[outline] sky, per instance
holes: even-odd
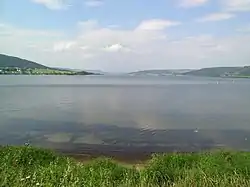
[[[99,70],[113,72],[125,72],[149,69],[192,69],[216,66],[242,66],[250,64],[250,0],[0,0],[0,53],[27,59],[52,67],[61,67],[88,70]]]

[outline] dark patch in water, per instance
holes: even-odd
[[[101,156],[105,156],[114,157],[123,160],[142,160],[147,158],[153,153],[176,152],[192,152],[220,148],[231,148],[239,150],[250,150],[250,130],[225,130],[189,129],[171,129],[167,130],[147,129],[142,129],[127,127],[120,127],[102,124],[97,124],[87,125],[79,123],[66,123],[56,122],[52,124],[45,121],[27,120],[18,120],[17,122],[24,125],[17,126],[16,123],[7,124],[2,129],[0,135],[0,144],[22,145],[29,141],[31,145],[55,149],[60,152],[78,157],[82,155],[90,155],[94,157]],[[55,136],[59,137],[59,142],[55,141],[55,142],[48,140],[47,136],[52,136],[59,133],[63,134],[61,143],[60,140],[60,134]],[[72,134],[66,141],[63,138],[66,134]],[[83,143],[75,143],[79,138],[83,140]]]

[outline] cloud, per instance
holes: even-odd
[[[210,14],[196,20],[197,22],[201,22],[216,21],[221,21],[230,19],[234,17],[235,17],[235,15],[230,13],[214,13]]]
[[[150,19],[152,20],[148,20],[142,21],[136,29],[137,30],[163,30],[167,28],[167,27],[176,26],[181,24],[180,22],[167,20],[157,19]]]
[[[80,49],[85,50],[91,49],[87,46],[80,46]]]
[[[84,3],[86,5],[84,6],[93,7],[98,7],[103,5],[105,3],[103,1],[99,0],[89,0]]]
[[[32,2],[43,5],[49,9],[54,10],[58,10],[67,9],[67,7],[71,6],[68,1],[69,0],[31,0]]]
[[[176,39],[167,30],[157,29],[149,30],[137,29],[141,24],[130,29],[102,27],[97,21],[87,21],[80,22],[75,28],[76,30],[75,35],[48,30],[37,30],[25,29],[7,25],[1,23],[0,35],[0,49],[1,53],[17,56],[38,62],[53,67],[68,67],[80,69],[98,69],[106,71],[134,71],[140,69],[144,69],[159,68],[163,69],[180,68],[197,68],[211,66],[225,66],[244,65],[249,63],[250,56],[249,52],[250,44],[250,34],[239,35],[227,37],[218,37],[211,35],[197,35],[185,37],[180,37]],[[148,23],[148,20],[143,21]]]
[[[36,45],[31,43],[26,47],[32,48],[36,48],[38,46]]]
[[[181,7],[187,8],[201,6],[207,3],[209,0],[181,0],[179,4]]]
[[[120,52],[118,51],[123,52],[127,52],[132,51],[128,48],[123,46],[124,45],[118,44],[114,44],[109,46],[104,47],[104,50],[108,52]]]
[[[243,11],[250,11],[250,0],[221,0],[221,3],[223,7],[226,11],[238,12]]]
[[[54,44],[53,49],[56,53],[57,52],[65,51],[69,50],[76,45],[76,42],[74,41],[60,41],[62,42],[58,42]]]
[[[220,44],[216,44],[218,43],[214,41],[215,42],[202,43],[201,42],[200,47],[205,48],[211,51],[219,51],[223,52],[223,51],[225,52],[230,49],[227,49],[229,48]]]

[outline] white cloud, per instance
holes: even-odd
[[[179,6],[180,5],[182,7],[183,7],[187,8],[200,6],[205,4],[210,0],[180,0]]]
[[[91,49],[87,46],[80,46],[80,49],[85,50]]]
[[[138,26],[131,29],[121,29],[103,28],[96,22],[96,26],[88,30],[82,30],[82,27],[76,26],[78,30],[77,34],[73,36],[68,36],[64,33],[58,32],[58,37],[54,31],[22,29],[7,25],[1,26],[0,32],[0,52],[28,59],[53,67],[68,67],[86,69],[99,69],[107,71],[134,71],[139,69],[162,68],[170,69],[171,68],[197,68],[211,66],[223,66],[244,65],[249,63],[250,56],[249,52],[250,44],[250,35],[246,34],[242,35],[226,37],[217,37],[210,35],[197,35],[181,38],[176,41],[164,30],[159,29],[153,30],[137,30]],[[10,35],[1,35],[3,33],[10,33]]]
[[[87,0],[84,4],[89,7],[98,7],[103,5],[104,4],[103,1],[99,0]]]
[[[236,12],[241,11],[250,11],[250,0],[221,0],[222,5],[225,10],[230,11]]]
[[[35,3],[37,3],[45,6],[49,9],[54,10],[58,10],[65,9],[71,5],[69,4],[68,0],[30,0],[33,1]]]
[[[60,41],[62,42],[58,42],[54,44],[53,49],[55,52],[67,51],[68,50],[72,49],[72,46],[73,48],[76,44],[76,42],[74,41]]]
[[[198,22],[203,22],[214,21],[218,21],[227,20],[232,18],[236,16],[235,15],[230,13],[214,13],[210,14],[196,20]]]
[[[167,27],[176,26],[181,24],[180,22],[167,20],[157,19],[154,19],[150,20],[142,21],[138,27],[137,26],[136,30],[163,30],[167,28]]]
[[[129,48],[122,46],[124,45],[118,44],[114,44],[109,46],[104,47],[104,50],[108,52],[117,52],[121,51],[125,52],[129,52],[131,50]]]
[[[38,46],[32,43],[30,43],[30,45],[29,43],[27,47],[32,48],[36,48]]]

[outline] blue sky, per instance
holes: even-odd
[[[250,0],[157,0],[153,1],[137,0],[128,0],[124,1],[116,0],[1,0],[0,5],[0,53],[13,55],[32,60],[50,66],[59,66],[86,69],[100,69],[106,71],[131,71],[144,69],[198,68],[212,66],[233,66],[249,64],[250,58]]]

